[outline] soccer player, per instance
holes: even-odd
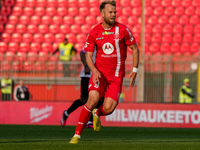
[[[64,127],[66,124],[66,122],[70,114],[74,111],[79,107],[83,105],[87,102],[88,98],[88,88],[89,80],[92,74],[87,64],[86,59],[84,48],[83,48],[80,53],[80,57],[82,62],[84,66],[80,74],[81,80],[81,98],[74,101],[70,107],[66,110],[63,113],[60,122],[62,127]],[[93,128],[93,117],[91,116],[85,127],[92,128]],[[103,101],[103,99],[101,99],[96,107],[97,108],[98,108],[102,105]],[[94,52],[93,59],[95,59],[95,54]]]
[[[100,8],[101,15],[103,19],[103,22],[95,26],[90,32],[85,45],[86,56],[86,60],[88,65],[92,72],[92,75],[89,82],[89,97],[87,102],[84,106],[80,114],[78,122],[75,133],[70,142],[74,144],[78,143],[85,125],[90,117],[91,113],[93,113],[93,123],[95,131],[100,131],[101,126],[100,121],[100,116],[105,116],[112,113],[115,109],[118,103],[119,96],[121,92],[123,78],[125,75],[125,61],[127,54],[127,46],[131,47],[133,54],[133,69],[129,76],[131,80],[129,85],[133,86],[134,84],[138,69],[139,59],[139,51],[134,37],[129,29],[124,25],[115,21],[116,17],[116,1],[105,1],[101,3]],[[98,102],[100,97],[104,94],[104,103],[98,109],[94,109]],[[93,62],[92,57],[94,51],[94,47],[96,47],[96,63]]]

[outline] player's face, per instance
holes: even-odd
[[[107,23],[109,25],[113,25],[115,23],[116,15],[116,7],[113,6],[109,4],[105,5],[105,7],[102,12],[102,17],[105,23]]]

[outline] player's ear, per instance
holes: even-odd
[[[104,10],[102,10],[101,13],[102,18],[104,18]]]

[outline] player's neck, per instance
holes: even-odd
[[[104,22],[101,24],[104,29],[106,30],[110,30],[114,24],[112,25],[108,25],[108,24]]]

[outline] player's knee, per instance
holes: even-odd
[[[97,103],[97,101],[93,99],[88,99],[87,104],[86,104],[88,108],[93,109],[96,107]]]
[[[104,110],[107,115],[111,114],[114,110],[116,108],[112,106],[107,106],[109,105],[105,106],[104,105]]]

